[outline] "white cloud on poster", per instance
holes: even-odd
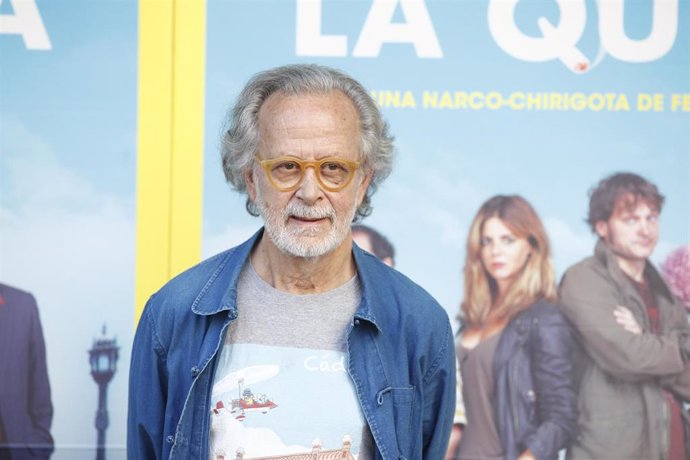
[[[592,254],[595,242],[595,238],[588,232],[579,232],[574,229],[565,221],[559,217],[551,216],[547,216],[542,219],[551,244],[552,258],[559,279],[565,270],[573,264]]]
[[[464,247],[467,230],[479,204],[484,197],[480,187],[467,180],[458,180],[451,172],[429,164],[425,164],[422,158],[415,156],[407,158],[401,169],[395,172],[396,177],[383,185],[380,196],[376,195],[373,200],[375,208],[373,220],[387,223],[394,219],[396,225],[386,225],[393,229],[407,229],[410,233],[415,229],[415,244],[419,242],[420,233],[439,241],[445,246],[459,249]],[[416,221],[421,225],[410,225]],[[437,155],[445,157],[442,152]]]
[[[474,213],[482,200],[486,198],[486,193],[481,190],[485,187],[481,187],[466,178],[466,170],[465,159],[456,152],[439,149],[422,155],[407,155],[403,158],[398,158],[394,167],[393,178],[390,182],[411,184],[413,193],[425,204],[431,203],[450,204],[457,210]],[[400,152],[419,151],[418,147],[402,143],[397,147]],[[429,161],[430,157],[434,161]]]
[[[20,205],[29,209],[35,206],[50,206],[64,204],[92,204],[93,190],[86,181],[81,178],[73,171],[59,164],[55,155],[48,144],[38,137],[30,133],[24,125],[9,118],[3,117],[2,161],[5,172],[2,177],[8,181],[3,186],[3,204],[13,206]]]
[[[430,207],[424,211],[424,218],[426,223],[437,232],[437,237],[444,246],[449,246],[458,250],[458,251],[464,247],[467,235],[466,222],[458,214],[443,208]]]
[[[1,155],[2,178],[0,208],[0,280],[33,293],[38,302],[47,348],[48,364],[55,411],[53,434],[58,444],[91,446],[94,441],[93,421],[97,402],[97,387],[90,377],[86,350],[91,346],[93,338],[100,335],[102,324],[108,324],[108,335],[117,335],[121,347],[117,373],[110,387],[110,420],[109,441],[116,445],[124,445],[126,405],[112,402],[126,400],[126,375],[129,359],[133,317],[134,251],[134,204],[129,200],[99,192],[93,182],[65,164],[45,141],[18,122],[3,115]]]

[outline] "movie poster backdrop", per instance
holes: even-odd
[[[568,266],[591,253],[595,240],[585,223],[589,189],[604,176],[617,171],[633,171],[655,182],[667,198],[661,220],[661,238],[652,260],[660,264],[672,250],[690,241],[690,2],[684,0],[467,0],[463,1],[209,0],[206,4],[206,49],[203,167],[203,254],[204,258],[244,241],[262,225],[245,212],[244,199],[226,185],[220,168],[219,141],[227,111],[247,79],[257,71],[288,63],[318,63],[342,69],[361,81],[376,99],[396,138],[397,150],[393,173],[373,197],[374,212],[363,222],[381,231],[396,247],[396,268],[435,295],[455,325],[462,288],[461,274],[468,226],[479,205],[492,194],[521,194],[534,205],[548,229],[559,277]],[[108,387],[107,458],[125,458],[127,377],[135,319],[137,112],[138,2],[129,1],[70,0],[0,0],[0,282],[31,292],[37,301],[45,344],[54,415],[51,432],[55,440],[54,459],[94,458],[98,387],[91,374],[89,354],[96,340],[115,340],[119,351],[116,372]]]

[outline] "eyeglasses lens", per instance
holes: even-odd
[[[354,170],[348,164],[334,160],[330,160],[320,165],[317,174],[317,179],[325,186],[336,189],[347,183]],[[275,183],[284,188],[289,188],[294,186],[301,180],[304,173],[304,168],[300,163],[293,161],[287,160],[276,163],[272,166],[270,170],[271,177]]]

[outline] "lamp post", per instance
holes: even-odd
[[[89,360],[91,368],[91,375],[99,387],[98,408],[96,413],[95,424],[97,431],[97,441],[96,460],[105,460],[105,432],[109,424],[107,408],[107,386],[116,372],[116,365],[119,347],[117,346],[115,338],[110,339],[106,338],[106,326],[103,324],[102,337],[98,339],[94,339],[92,347],[89,351]]]

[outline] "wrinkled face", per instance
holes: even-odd
[[[611,215],[607,221],[600,221],[595,224],[596,233],[602,238],[610,249],[620,258],[635,262],[643,262],[651,256],[657,243],[659,235],[659,211],[654,207],[650,207],[650,204],[642,200],[637,200],[631,195],[626,195],[619,199]]]
[[[317,257],[329,253],[345,242],[357,209],[363,198],[371,177],[359,169],[354,178],[344,189],[336,192],[327,191],[318,182],[314,168],[306,168],[303,180],[295,190],[285,192],[277,190],[270,182],[263,169],[256,164],[252,173],[246,176],[249,196],[256,204],[264,220],[267,234],[276,247],[290,255],[300,257]],[[282,93],[273,94],[264,103],[259,113],[259,130],[260,140],[257,158],[263,160],[287,157],[315,162],[329,156],[355,162],[361,160],[359,151],[360,139],[358,114],[350,100],[343,93],[335,92],[327,95],[289,95]]]
[[[527,239],[515,236],[499,217],[491,217],[484,222],[481,235],[481,261],[487,273],[496,281],[500,292],[504,293],[521,272],[526,263],[531,252],[531,247]]]

